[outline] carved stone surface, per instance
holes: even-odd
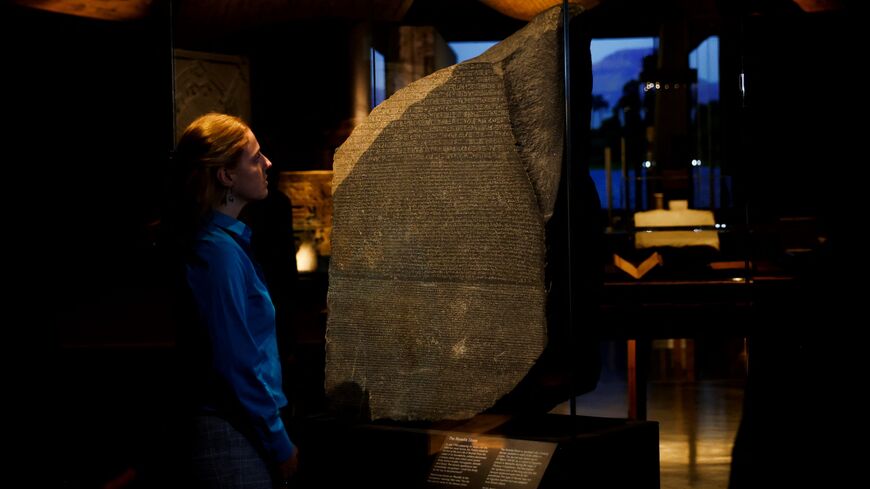
[[[331,244],[333,213],[331,185],[332,183],[333,171],[284,171],[279,174],[278,188],[289,197],[293,205],[293,228],[295,237],[299,243],[311,243],[319,256],[331,256]]]
[[[328,395],[339,404],[367,403],[372,418],[413,419],[458,419],[470,417],[491,406],[523,378],[546,345],[544,221],[552,214],[562,155],[562,89],[559,8],[543,13],[525,28],[479,57],[437,72],[406,87],[375,109],[338,151],[335,158],[333,251],[330,272],[326,383]]]
[[[186,127],[199,116],[209,112],[217,112],[235,115],[246,121],[251,122],[250,82],[248,60],[243,57],[176,49],[174,54],[175,64],[176,110],[176,142]]]

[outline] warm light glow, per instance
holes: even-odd
[[[303,242],[296,254],[297,271],[302,272],[312,272],[317,270],[317,254],[312,242]]]
[[[723,465],[727,467],[730,463],[733,443],[730,439],[713,438],[709,435],[707,436],[711,438],[698,440],[693,438],[672,437],[662,438],[659,444],[661,470],[673,471],[678,468],[686,467],[687,463],[691,467],[697,467],[701,465]]]
[[[845,8],[848,2],[841,0],[793,0],[804,12],[821,12],[833,10],[837,10]]]
[[[15,0],[18,4],[37,9],[66,14],[103,20],[120,21],[128,21],[143,18],[147,16],[154,0]]]
[[[562,4],[562,0],[481,0],[481,2],[503,14],[522,20],[530,20],[540,13],[554,6]],[[598,4],[600,0],[569,0],[569,3],[581,5],[586,9],[592,8]]]

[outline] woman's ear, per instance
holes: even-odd
[[[218,181],[223,185],[227,187],[232,187],[232,173],[226,167],[222,167],[218,170],[217,175]]]

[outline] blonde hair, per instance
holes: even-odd
[[[184,131],[177,146],[175,158],[180,170],[186,174],[185,190],[188,195],[193,198],[197,205],[200,218],[223,201],[225,195],[225,190],[219,181],[217,175],[219,168],[233,168],[238,165],[248,140],[249,126],[239,118],[231,115],[215,113],[208,113],[194,120]]]
[[[238,117],[217,113],[208,113],[196,119],[186,128],[177,145],[170,172],[169,198],[163,222],[165,232],[171,245],[183,248],[189,245],[213,208],[221,204],[226,197],[226,190],[218,179],[218,171],[222,168],[235,168],[241,160],[245,147],[249,141],[248,136],[249,126]]]

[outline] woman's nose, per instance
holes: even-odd
[[[264,165],[265,169],[269,169],[272,165],[272,163],[269,159],[269,158],[264,155]]]

